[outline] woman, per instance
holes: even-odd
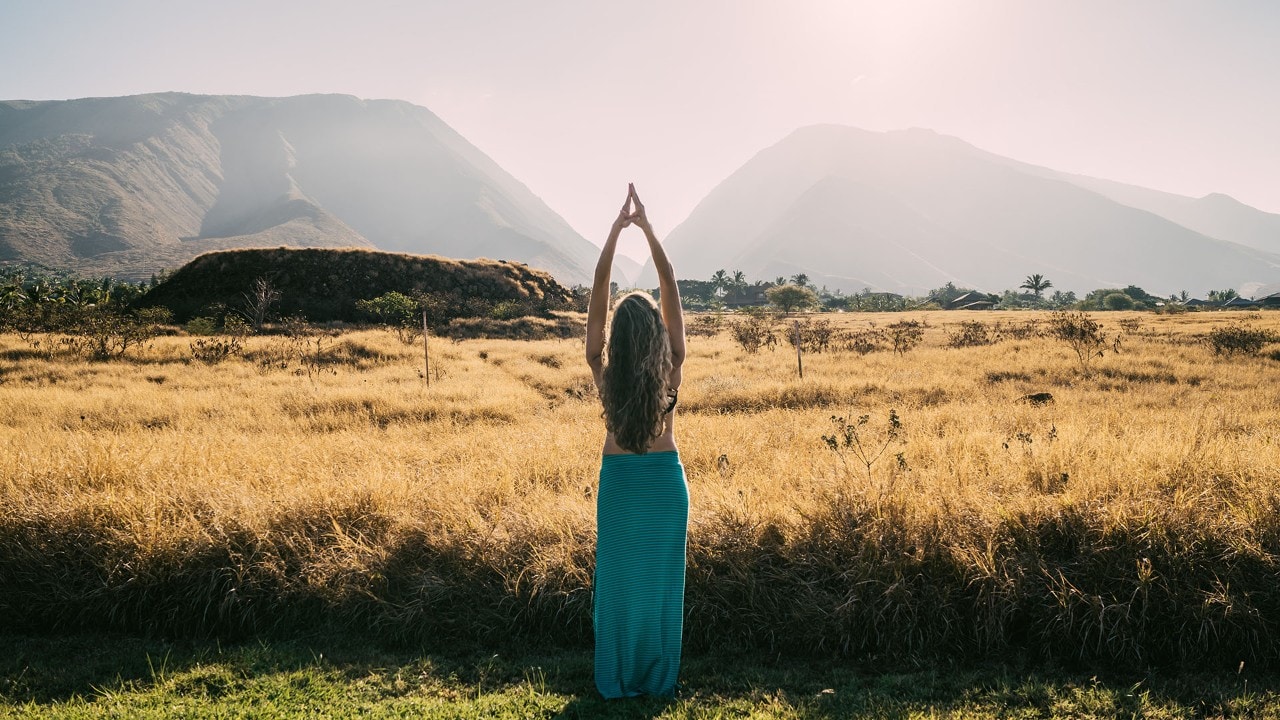
[[[683,317],[673,269],[654,234],[633,184],[629,186],[627,199],[608,236],[596,268],[587,319],[586,356],[602,400],[606,431],[597,496],[597,540],[594,609],[596,686],[606,699],[642,695],[673,696],[680,663],[688,502],[688,489],[673,434],[675,408],[685,350]],[[620,231],[634,223],[644,231],[659,278],[661,309],[647,293],[634,292],[619,300],[612,316],[606,362],[604,328],[609,304],[610,274]]]

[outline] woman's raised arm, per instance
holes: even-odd
[[[604,245],[595,270],[588,309],[586,332],[586,358],[598,387],[600,383],[603,365],[604,333],[610,298],[610,277],[617,243],[621,230],[632,222],[631,208],[632,196],[630,190],[618,217],[614,222]]]
[[[645,209],[635,190],[633,185],[629,185],[629,200],[634,202],[635,208],[629,219],[642,229],[648,243],[659,281],[660,303],[663,319],[669,334],[674,370],[679,370],[685,356],[685,333],[681,301],[673,267],[656,237],[646,215]],[[678,385],[678,381],[672,384]]]

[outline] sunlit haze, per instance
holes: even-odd
[[[1193,196],[1220,191],[1268,212],[1280,212],[1280,4],[1265,1],[913,2],[697,2],[599,3],[586,0],[538,2],[93,2],[6,0],[0,14],[0,99],[59,99],[169,91],[277,96],[324,92],[401,99],[428,107],[524,183],[588,239],[600,243],[630,180],[641,190],[660,234],[680,223],[707,192],[756,153],[804,125],[833,122],[874,130],[927,127],[1020,160]],[[634,234],[620,250],[639,259],[647,253]]]

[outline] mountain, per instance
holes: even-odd
[[[1229,241],[1271,253],[1280,253],[1280,214],[1267,213],[1247,205],[1227,195],[1214,192],[1198,199],[1085,176],[1061,174],[1063,179],[1099,193],[1125,205],[1149,211],[1208,236]]]
[[[0,261],[32,261],[94,274],[142,278],[161,268],[173,269],[202,252],[243,247],[360,247],[468,258],[480,256],[517,261],[550,271],[564,283],[588,282],[599,251],[533,194],[429,110],[405,102],[326,95],[275,98],[166,94],[44,102],[0,101]]]
[[[1125,205],[1153,213],[1210,237],[1229,241],[1274,254],[1280,252],[1280,214],[1269,213],[1252,207],[1224,194],[1212,193],[1199,198],[1184,196],[1104,179],[1058,171],[1005,158],[973,148],[969,148],[976,154],[992,161],[1006,163],[1027,173],[1061,180],[1098,193]]]
[[[1100,287],[1134,284],[1159,294],[1280,282],[1280,256],[1269,250],[1267,214],[1242,206],[1223,212],[1224,202],[1211,201],[1216,211],[1186,211],[1179,219],[1154,210],[1161,203],[1117,200],[1118,184],[1078,178],[987,153],[958,139],[919,129],[882,133],[823,124],[801,129],[756,155],[714,189],[668,237],[666,247],[680,277],[708,277],[718,269],[743,270],[749,277],[766,279],[803,272],[816,284],[853,292],[862,288],[918,295],[949,282],[990,292],[1015,287],[1028,275],[1040,272],[1058,289],[1084,292]],[[651,264],[640,275],[640,286],[657,284]]]
[[[640,273],[643,267],[641,263],[625,255],[616,254],[614,261],[614,277],[621,287],[633,287],[632,282]]]

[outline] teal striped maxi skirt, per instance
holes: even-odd
[[[595,635],[595,679],[598,690],[606,698],[673,695],[680,665],[689,495],[684,470],[676,451],[660,451],[637,455],[603,455],[597,499],[597,540],[593,612]]]

